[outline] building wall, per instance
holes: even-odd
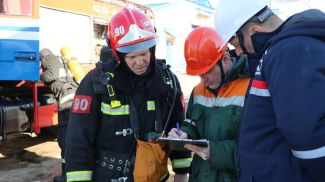
[[[155,16],[155,24],[159,38],[159,43],[157,46],[156,56],[167,60],[167,63],[171,65],[174,71],[185,72],[185,63],[183,47],[184,47],[184,42],[187,36],[193,28],[193,25],[198,26],[209,26],[213,27],[213,11],[209,14],[200,6],[188,1],[183,0],[179,1],[166,0],[163,2],[170,2],[170,6],[164,6],[160,7],[152,6]],[[284,20],[293,14],[312,8],[316,8],[325,11],[325,0],[271,0],[270,5],[274,12],[280,16]],[[211,3],[214,7],[218,0],[210,0]],[[150,0],[147,5],[151,4]]]
[[[285,20],[286,19],[290,16],[296,13],[302,12],[302,11],[313,8],[323,10],[321,11],[325,11],[325,1],[323,0],[272,0],[270,3],[271,8],[283,19]]]
[[[153,8],[155,16],[155,25],[157,29],[157,33],[159,37],[159,42],[157,46],[156,52],[156,56],[159,58],[166,59],[168,64],[172,65],[172,70],[180,72],[185,73],[186,66],[184,56],[184,43],[187,36],[193,29],[193,27],[198,26],[213,26],[213,13],[208,14],[201,9],[205,9],[191,2],[185,1],[175,1],[167,6],[158,8]]]

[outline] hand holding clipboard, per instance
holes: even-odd
[[[190,144],[195,145],[202,147],[208,147],[209,141],[205,139],[197,140],[187,139],[171,138],[167,138],[160,137],[159,136],[158,143],[161,143],[170,150],[190,150],[184,147],[186,144]]]
[[[174,150],[189,150],[200,156],[202,159],[207,160],[210,158],[210,152],[209,141],[205,139],[196,140],[188,139],[188,134],[179,129],[179,125],[177,123],[176,127],[178,128],[172,128],[170,132],[169,133],[169,138],[163,138],[159,137],[158,142],[162,143],[167,149]]]

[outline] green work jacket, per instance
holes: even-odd
[[[195,154],[191,166],[191,172],[189,181],[206,182],[231,182],[238,181],[236,170],[236,142],[246,91],[249,84],[248,74],[243,74],[246,66],[246,59],[240,59],[238,63],[234,65],[233,69],[227,78],[228,81],[216,92],[214,94],[211,90],[207,89],[207,85],[201,82],[193,90],[190,97],[186,114],[186,120],[182,123],[181,130],[185,131],[191,139],[208,139],[210,147],[210,159],[204,160],[199,156]]]

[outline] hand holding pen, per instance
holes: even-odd
[[[179,123],[177,122],[176,124],[177,134],[179,137],[179,139],[181,135],[180,130]]]
[[[188,138],[188,134],[187,133],[182,131],[180,128],[178,121],[176,124],[176,128],[172,128],[170,132],[168,134],[168,138],[175,138],[186,139]]]

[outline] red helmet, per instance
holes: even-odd
[[[109,38],[113,52],[117,51],[123,53],[138,52],[152,47],[157,44],[158,39],[153,26],[148,18],[142,13],[134,9],[127,8],[123,8],[120,12],[113,16],[109,23],[108,28]]]
[[[184,54],[187,65],[186,70],[189,75],[200,75],[205,73],[211,69],[222,57],[226,49],[226,45],[221,38],[213,28],[205,27],[199,27],[191,32],[188,36],[185,41],[184,50]]]

